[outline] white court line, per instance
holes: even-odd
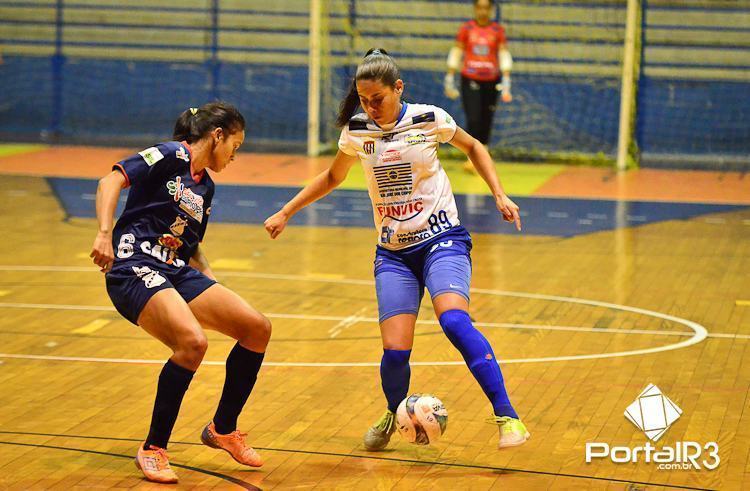
[[[694,331],[675,331],[671,330],[645,329],[596,328],[584,327],[530,324],[506,323],[474,322],[474,326],[481,327],[557,331],[631,335],[635,334],[677,336],[694,336]],[[327,321],[337,321],[338,324],[329,329],[328,333],[353,325],[358,322],[379,323],[379,319],[375,317],[363,317],[358,314],[368,309],[364,306],[358,313],[350,316],[334,316],[284,313],[263,313],[267,318]],[[82,305],[56,304],[12,303],[0,302],[0,308],[42,309],[61,310],[116,311],[115,307]],[[743,337],[750,338],[750,335],[730,334],[709,334],[709,337]],[[415,322],[420,325],[439,325],[438,320],[422,319]]]
[[[331,338],[335,338],[336,337],[349,327],[350,327],[361,321],[368,321],[371,319],[361,317],[360,314],[364,313],[369,307],[362,307],[356,312],[354,314],[343,319],[338,323],[328,330]]]
[[[706,329],[698,323],[670,315],[644,309],[609,303],[570,297],[486,289],[471,288],[472,292],[487,294],[497,296],[508,296],[520,298],[528,298],[587,305],[625,311],[658,318],[684,325],[693,331],[693,335],[689,339],[675,343],[657,347],[608,353],[599,353],[584,355],[576,355],[553,357],[517,359],[504,360],[503,363],[525,363],[551,361],[566,361],[611,358],[648,354],[681,349],[701,342],[709,336]],[[221,273],[227,276],[237,276],[298,281],[308,281],[345,284],[373,285],[373,280],[320,278],[297,275],[283,275],[263,273],[237,272],[230,272]],[[277,366],[378,366],[367,364],[286,364],[280,362]],[[42,271],[43,266],[10,266],[6,268],[25,268],[13,270],[36,271]],[[428,365],[463,365],[463,361],[456,362],[421,362]],[[86,268],[85,271],[96,271],[96,268]]]

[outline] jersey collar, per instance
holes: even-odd
[[[397,119],[394,123],[386,125],[389,129],[385,130],[379,124],[373,120],[372,121],[375,125],[383,131],[391,131],[400,123],[404,116],[406,112],[407,108],[407,103],[402,101],[402,107],[399,114]]]
[[[194,171],[193,162],[193,157],[192,150],[189,144],[185,141],[179,142],[186,148],[190,157],[190,170],[191,176],[193,180],[196,184],[200,183],[200,182],[205,174],[205,169],[201,170],[198,174]]]

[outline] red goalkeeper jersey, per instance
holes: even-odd
[[[485,26],[479,26],[474,19],[462,24],[456,38],[457,42],[464,45],[462,76],[478,81],[492,81],[497,79],[500,74],[498,63],[498,50],[500,45],[506,42],[505,31],[498,23],[492,22]]]

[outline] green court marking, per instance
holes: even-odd
[[[496,164],[496,170],[506,191],[511,195],[520,196],[529,196],[550,179],[565,169],[565,165],[541,164]],[[454,193],[459,194],[489,194],[488,187],[479,175],[466,172],[463,167],[464,161],[457,161],[450,160],[441,162],[447,173]],[[348,177],[339,188],[343,189],[366,190],[367,188],[364,174],[361,165],[357,164],[351,168]]]
[[[31,144],[0,144],[0,158],[5,157],[16,155],[20,154],[29,153],[42,150],[47,148],[47,145]]]

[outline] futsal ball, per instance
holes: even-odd
[[[396,413],[396,425],[401,436],[409,442],[419,445],[428,445],[438,440],[446,430],[448,413],[443,403],[437,397],[427,394],[412,394],[401,402]]]

